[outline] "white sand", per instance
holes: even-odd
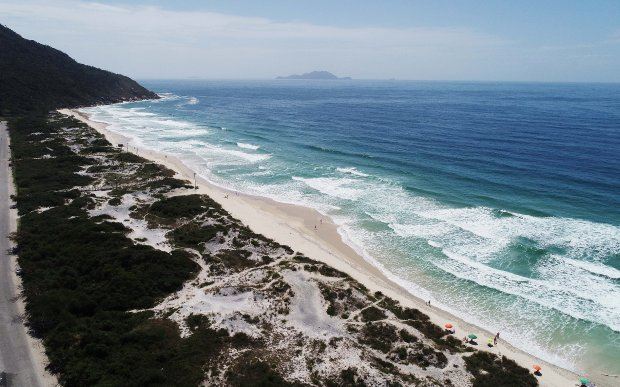
[[[63,109],[58,112],[72,116],[86,123],[101,133],[114,145],[121,144],[130,145],[127,150],[165,166],[177,172],[178,176],[193,182],[195,175],[198,186],[197,193],[206,194],[219,203],[234,217],[240,220],[254,231],[283,244],[287,245],[311,258],[325,263],[346,273],[364,285],[373,292],[378,291],[398,301],[405,306],[419,309],[428,315],[435,324],[442,326],[447,322],[452,323],[457,332],[476,332],[480,338],[480,343],[476,348],[507,356],[531,371],[533,364],[541,364],[542,374],[538,379],[541,386],[558,387],[574,386],[578,383],[579,377],[587,377],[601,386],[612,386],[619,381],[613,378],[607,379],[598,375],[579,375],[546,362],[514,347],[502,340],[497,347],[487,348],[484,338],[496,335],[435,307],[428,307],[426,303],[386,277],[384,273],[367,261],[343,241],[334,222],[313,209],[295,205],[280,203],[270,199],[230,191],[214,185],[198,175],[174,156],[136,147],[130,139],[106,129],[107,124],[90,121],[87,115],[76,110]],[[319,230],[314,229],[315,224]]]

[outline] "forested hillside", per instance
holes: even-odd
[[[74,107],[138,99],[159,98],[156,94],[146,89],[128,77],[78,63],[66,54],[53,48],[22,37],[5,26],[0,25],[0,116],[10,116],[65,107]]]

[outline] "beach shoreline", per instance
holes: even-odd
[[[222,205],[226,211],[256,232],[289,246],[311,258],[325,263],[347,274],[364,285],[372,292],[378,291],[398,301],[405,306],[419,309],[429,316],[434,323],[441,327],[449,321],[456,329],[458,338],[468,332],[477,332],[481,338],[481,343],[476,347],[513,359],[522,366],[531,370],[533,364],[540,364],[543,368],[543,376],[538,378],[541,386],[568,386],[575,385],[581,376],[570,371],[551,364],[535,357],[501,340],[498,345],[491,348],[486,347],[483,337],[494,337],[496,332],[490,332],[467,322],[448,312],[427,304],[425,300],[420,299],[392,280],[381,270],[370,262],[344,241],[337,225],[328,217],[313,209],[292,204],[281,203],[271,199],[242,193],[226,189],[213,184],[196,173],[176,157],[152,150],[136,147],[128,137],[108,130],[105,123],[91,121],[87,115],[75,109],[62,109],[58,112],[72,116],[84,122],[102,134],[114,145],[122,144],[126,150],[166,166],[174,171],[181,177],[199,185],[195,193],[206,194]],[[617,379],[604,380],[597,374],[591,378],[599,385],[612,385]]]

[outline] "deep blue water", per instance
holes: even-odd
[[[413,291],[494,331],[521,347],[561,365],[620,373],[620,84],[584,84],[352,81],[149,81],[143,83],[166,98],[90,109],[94,119],[105,121],[143,146],[174,153],[215,183],[284,201],[311,205],[336,219],[346,240]]]

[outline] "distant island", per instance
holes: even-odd
[[[279,76],[275,79],[291,79],[314,80],[350,80],[352,77],[339,77],[327,71],[311,71],[313,72],[305,73],[300,75],[296,74],[290,75],[285,77]]]

